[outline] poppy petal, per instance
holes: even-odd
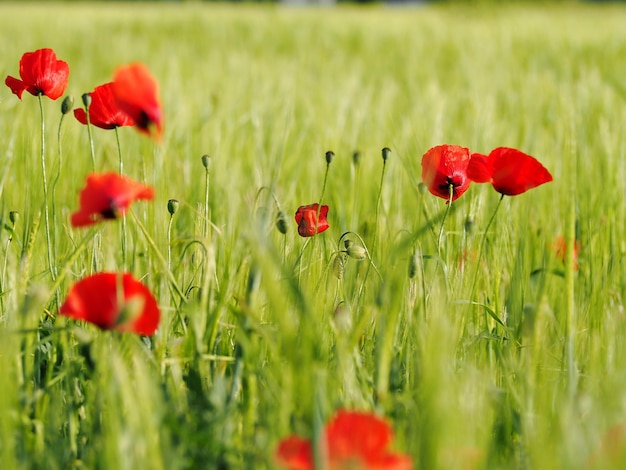
[[[492,182],[493,186],[499,193],[511,196],[523,193],[530,189],[553,180],[552,176],[546,168],[538,161],[533,157],[513,148],[500,147],[495,149],[490,153],[489,158],[491,162],[492,174]]]
[[[127,273],[98,273],[81,280],[71,286],[65,301],[60,309],[60,314],[67,316],[76,320],[83,320],[94,324],[104,330],[114,329],[120,331],[127,331],[143,335],[153,335],[158,327],[160,314],[156,300],[147,287]]]
[[[15,78],[11,76],[6,76],[5,83],[19,99],[22,99],[22,95],[24,91],[29,87],[21,80]]]
[[[313,463],[314,459],[310,442],[297,436],[290,436],[280,442],[277,448],[275,456],[277,463],[282,467],[292,470],[312,470],[314,467]]]
[[[158,84],[146,66],[140,63],[135,63],[118,69],[115,74],[113,84],[113,93],[118,107],[133,119],[138,130],[149,135],[154,135],[157,139],[161,137],[163,129],[163,119],[159,95]]]
[[[23,55],[20,61],[20,76],[26,85],[29,92],[34,95],[42,94],[53,100],[55,100],[62,96],[67,86],[69,75],[69,67],[67,63],[57,59],[55,52],[51,49],[46,48],[32,52],[28,52]]]
[[[457,199],[469,188],[471,181],[467,175],[467,168],[470,161],[470,154],[469,149],[456,145],[449,145],[445,144],[433,147],[424,154],[421,161],[422,169],[422,180],[433,195],[448,200],[450,199],[450,187],[452,187],[452,201]]]
[[[310,237],[323,232],[329,228],[329,224],[327,218],[329,207],[326,205],[322,205],[319,209],[319,219],[318,216],[318,203],[299,207],[295,215],[295,219],[298,226],[298,232],[301,237]]]
[[[473,182],[480,183],[484,183],[491,182],[492,176],[492,170],[491,172],[489,157],[483,154],[474,153],[471,156],[467,169],[467,175]]]

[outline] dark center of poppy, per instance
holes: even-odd
[[[112,199],[109,203],[108,207],[107,207],[100,211],[100,215],[105,219],[115,219],[118,217],[119,213],[117,206],[113,200]]]

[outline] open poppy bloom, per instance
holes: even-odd
[[[360,412],[353,412],[342,410],[327,424],[323,432],[325,440],[327,461],[324,467],[333,470],[353,469],[364,470],[412,470],[412,460],[409,456],[393,453],[388,450],[393,438],[392,428],[383,420],[373,414]],[[276,451],[276,460],[281,467],[291,470],[311,470],[315,468],[313,449],[311,441],[295,436],[290,436],[280,442]]]
[[[422,158],[422,179],[428,188],[429,192],[434,195],[449,201],[452,190],[452,201],[457,199],[469,188],[471,181],[467,175],[467,168],[470,161],[470,153],[469,149],[456,145],[444,145],[446,144],[433,147],[426,152]]]
[[[131,117],[119,108],[113,94],[113,83],[106,83],[95,88],[93,92],[89,93],[91,97],[91,103],[88,108],[89,112],[89,122],[95,126],[104,129],[113,129],[117,127],[128,126],[133,126],[135,123]],[[83,124],[87,124],[87,118],[85,110],[81,108],[78,108],[73,111],[76,119]]]
[[[87,177],[86,185],[80,192],[80,209],[71,216],[72,226],[79,227],[91,225],[107,219],[114,219],[124,215],[133,201],[141,199],[151,200],[154,196],[154,192],[152,188],[115,173],[108,173],[104,174],[92,174]]]
[[[163,129],[163,118],[157,82],[146,66],[140,63],[135,63],[119,68],[115,73],[112,91],[118,107],[133,119],[137,128],[142,132],[160,139]]]
[[[68,84],[69,72],[69,67],[67,63],[57,59],[54,50],[46,48],[23,54],[20,63],[20,74],[21,80],[11,76],[7,76],[5,83],[20,100],[24,91],[26,91],[35,96],[44,95],[53,100],[55,100],[62,96]]]
[[[159,325],[160,313],[156,300],[147,287],[129,274],[102,272],[87,277],[72,285],[63,304],[60,309],[60,314],[76,320],[82,320],[94,324],[104,330],[114,330],[134,333],[147,336],[155,333]]]
[[[499,147],[490,152],[488,156],[480,154],[472,154],[467,173],[471,180],[478,183],[490,182],[496,191],[502,194],[511,196],[523,193],[530,189],[553,180],[552,176],[542,164],[533,157],[513,148]]]
[[[299,207],[295,215],[295,220],[298,225],[298,232],[301,237],[311,237],[317,233],[321,233],[329,228],[329,224],[327,220],[327,216],[329,208],[327,205],[322,205],[319,209],[319,220],[318,217],[318,203]]]

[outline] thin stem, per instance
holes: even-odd
[[[571,203],[568,215],[566,235],[566,253],[565,278],[567,299],[566,303],[567,307],[566,334],[566,349],[565,354],[568,374],[567,375],[567,389],[570,400],[574,400],[578,381],[578,372],[576,362],[575,349],[576,327],[575,279],[576,263],[575,257],[576,231],[576,216],[575,203]],[[573,193],[570,201],[576,201]]]
[[[499,207],[500,207],[505,195],[501,193],[501,196],[494,211],[485,228],[481,242],[479,248],[479,252],[478,257],[476,263],[476,271],[473,277],[473,282],[471,294],[473,296],[476,283],[478,276],[478,272],[480,264],[486,243],[488,231],[493,223],[497,214]]]
[[[173,219],[173,214],[170,214],[170,217],[167,230],[167,266],[169,271],[171,272],[171,231]]]
[[[318,232],[319,217],[320,215],[322,204],[322,200],[325,193],[329,171],[330,163],[330,161],[327,161],[327,164],[324,177],[322,189],[320,196],[318,200],[318,206],[316,216],[315,229],[314,234],[317,234]]]
[[[95,158],[95,152],[93,138],[92,134],[90,118],[89,113],[89,106],[85,106],[85,110],[87,126],[89,142],[90,146],[90,153],[92,164],[92,170],[94,173],[96,169]]]
[[[141,222],[136,214],[131,209],[130,213],[138,227],[139,227],[147,241],[153,250],[159,261],[165,269],[165,273],[171,282],[173,288],[183,303],[186,303],[187,299],[181,288],[179,287],[175,278],[168,266],[168,263],[159,250],[156,244],[145,227]],[[181,317],[180,320],[186,332],[186,327]]]
[[[209,201],[210,179],[210,174],[208,165],[205,170],[205,203],[204,207],[205,211],[204,236],[208,238],[209,234],[210,223],[209,222],[210,218]]]
[[[446,210],[443,217],[440,228],[437,240],[439,256],[441,257],[441,250],[443,234],[445,222],[451,206],[454,194],[454,186],[451,184],[449,184],[449,198],[447,202]]]
[[[126,270],[127,260],[127,223],[125,214],[122,218],[121,231],[121,240],[122,262],[123,269]],[[120,140],[119,136],[118,125],[114,129],[115,131],[116,141],[118,152],[119,166],[118,170],[121,177],[123,174],[123,160]]]
[[[384,178],[386,170],[386,159],[383,159],[383,167],[380,181],[379,190],[377,198],[375,215],[374,228],[374,234],[372,246],[372,251],[376,250],[377,241],[378,237],[378,223],[379,219],[380,209],[382,198],[383,186]]]
[[[46,235],[47,247],[47,252],[49,268],[52,279],[54,281],[56,277],[56,269],[53,258],[49,216],[48,193],[45,156],[46,152],[45,139],[45,122],[43,104],[42,95],[38,94],[38,99],[40,111],[41,123],[41,159],[44,199],[44,214]]]

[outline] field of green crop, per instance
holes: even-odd
[[[416,469],[620,469],[626,467],[626,204],[626,7],[618,5],[348,7],[311,9],[245,5],[4,3],[0,5],[0,76],[17,76],[22,53],[49,46],[70,66],[69,93],[81,107],[81,95],[110,80],[118,66],[138,61],[147,65],[159,82],[166,122],[160,144],[128,127],[118,129],[125,174],[156,189],[155,200],[136,202],[125,220],[106,221],[92,229],[73,228],[69,221],[92,165],[87,129],[68,114],[61,123],[61,101],[42,98],[53,270],[48,259],[41,157],[41,116],[37,98],[25,92],[21,101],[5,86],[0,91],[0,465],[7,469],[275,469],[275,448],[282,439],[293,434],[316,439],[324,422],[341,409],[376,413],[394,428],[393,451],[411,456]],[[420,158],[432,145],[458,144],[484,154],[499,146],[515,147],[537,158],[553,175],[555,181],[502,201],[490,185],[474,185],[446,211],[446,202],[423,190]],[[160,328],[152,338],[106,330],[57,315],[71,284],[98,271],[128,271],[152,290],[161,310]],[[299,206],[320,202],[329,206],[329,230],[310,238],[299,237],[294,215]],[[115,132],[92,128],[96,172],[118,171],[118,151]],[[366,248],[365,260],[345,256],[344,239]],[[274,224],[279,211],[285,212],[288,231],[283,235]],[[166,203],[178,199],[179,210],[171,217]],[[331,149],[336,156],[328,166],[324,154]],[[382,148],[392,149],[384,164]],[[211,156],[207,170],[200,157]]]

